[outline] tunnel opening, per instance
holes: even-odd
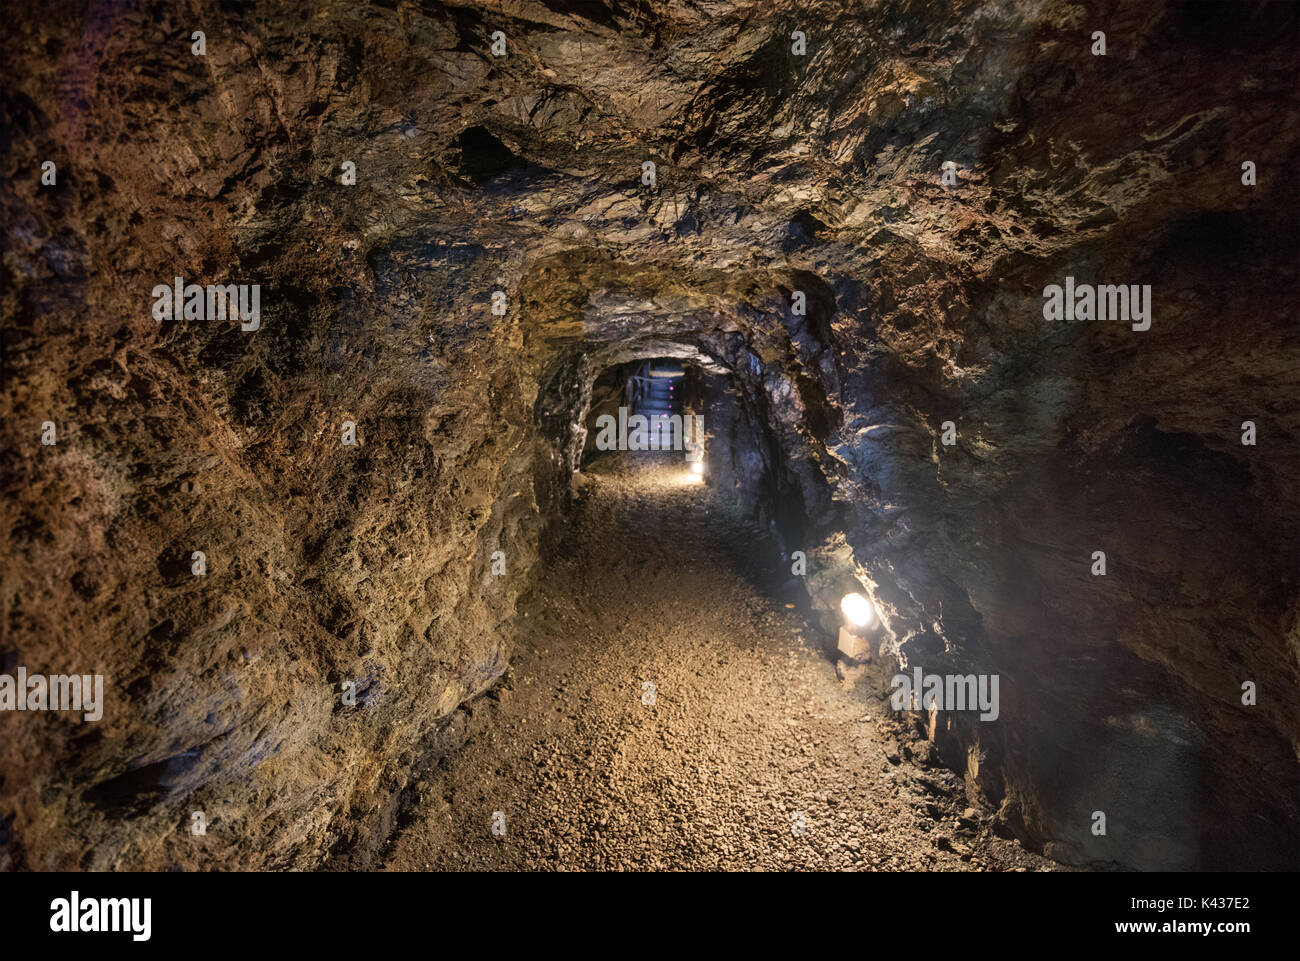
[[[587,435],[582,462],[587,463],[598,453],[619,450],[639,453],[682,452],[688,464],[699,463],[701,458],[691,455],[703,453],[703,426],[705,393],[698,367],[668,358],[655,358],[615,365],[602,372],[593,382],[590,408],[587,415]]]
[[[660,325],[653,322],[641,337],[629,341],[594,344],[554,362],[542,385],[536,410],[539,430],[550,440],[546,462],[556,464],[554,512],[540,539],[539,554],[544,568],[581,548],[571,534],[586,489],[613,482],[653,515],[702,506],[678,495],[695,485],[730,528],[718,537],[736,546],[735,567],[751,587],[800,620],[800,635],[823,661],[841,662],[842,598],[871,590],[855,570],[852,555],[833,511],[812,517],[807,505],[825,503],[821,468],[809,463],[809,441],[826,433],[839,418],[823,396],[806,388],[800,366],[777,358],[764,362],[750,337],[734,334],[663,340]],[[798,338],[808,329],[820,329],[822,337],[809,342],[827,344],[830,334],[824,317],[792,325]],[[873,651],[892,644],[889,629],[878,622],[869,634]],[[795,420],[786,409],[793,400],[798,407]],[[834,297],[819,290],[817,304]],[[883,669],[885,661],[877,656],[874,669]]]
[[[615,454],[695,475],[684,482],[699,481],[724,493],[738,516],[762,526],[788,555],[789,545],[801,543],[809,536],[809,522],[800,485],[783,475],[784,457],[762,373],[763,367],[754,355],[744,350],[741,365],[695,360],[675,355],[644,356],[611,364],[591,376],[587,405],[582,417],[582,453],[574,459],[574,471],[586,469],[603,456]]]

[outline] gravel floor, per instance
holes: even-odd
[[[496,690],[466,707],[464,744],[426,775],[385,860],[390,870],[1052,870],[1058,866],[993,834],[986,815],[967,806],[958,777],[926,762],[930,753],[883,704],[862,690],[848,691],[796,612],[757,588],[752,572],[772,550],[707,487],[688,482],[679,462],[645,460],[629,466],[613,459],[586,474],[564,547],[543,573],[539,593],[529,601],[510,671]]]

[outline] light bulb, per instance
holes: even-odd
[[[877,616],[872,602],[860,593],[850,593],[843,597],[841,603],[841,610],[850,623],[857,627],[866,627],[871,625]]]

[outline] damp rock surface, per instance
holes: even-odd
[[[841,592],[867,590],[882,618],[878,686],[897,668],[1001,677],[997,722],[943,714],[924,733],[970,798],[1030,850],[1092,869],[1294,868],[1300,855],[1300,366],[1296,338],[1300,115],[1295,96],[1300,5],[1041,0],[575,3],[143,3],[17,2],[6,7],[1,100],[0,670],[104,675],[104,718],[83,724],[70,713],[0,713],[0,867],[16,869],[305,869],[378,864],[429,773],[456,751],[474,703],[509,671],[521,612],[573,498],[594,381],[613,366],[667,357],[726,382],[710,396],[711,473],[775,545],[754,563],[788,572],[794,550],[808,555],[807,601],[832,635]],[[1150,286],[1150,322],[1045,315],[1046,289],[1066,284]],[[259,323],[156,311],[156,286],[258,285]]]

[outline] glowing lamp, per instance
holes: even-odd
[[[851,625],[860,628],[869,627],[874,621],[876,616],[874,608],[870,601],[860,593],[850,593],[843,597],[841,603],[841,610]]]
[[[854,661],[862,661],[870,659],[870,645],[866,636],[868,628],[874,624],[877,618],[875,609],[871,601],[861,594],[856,592],[847,594],[841,600],[841,609],[847,623],[840,628],[837,646],[838,651],[844,658]]]

